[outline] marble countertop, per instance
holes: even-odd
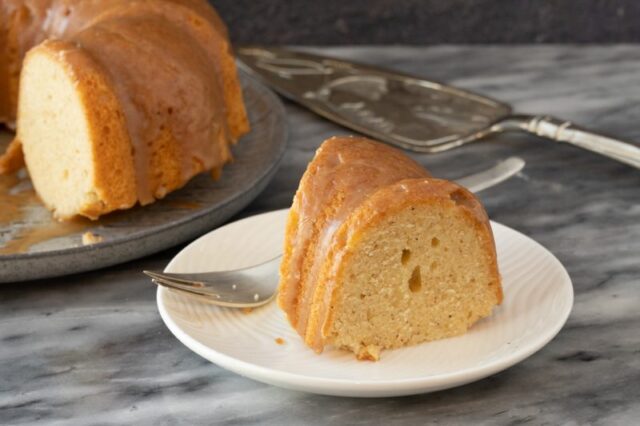
[[[480,194],[491,217],[536,239],[554,253],[567,268],[575,287],[575,306],[566,326],[550,344],[522,363],[492,377],[458,388],[420,396],[380,399],[337,398],[295,392],[255,382],[226,371],[190,352],[164,326],[155,307],[155,288],[139,271],[163,268],[181,247],[108,269],[68,277],[0,286],[0,424],[42,423],[72,425],[105,424],[169,425],[178,424],[413,424],[436,423],[461,424],[637,424],[640,414],[640,171],[578,149],[529,136],[510,134],[435,156],[416,156],[437,176],[453,178],[491,166],[498,160],[515,154],[527,160],[526,168],[518,176]],[[484,93],[513,104],[518,112],[553,114],[628,140],[640,141],[640,46],[577,46],[370,47],[318,49],[324,53],[393,67]],[[266,190],[239,217],[288,206],[304,168],[322,139],[345,131],[288,102],[290,144],[283,165]]]

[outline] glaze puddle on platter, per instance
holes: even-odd
[[[44,206],[35,192],[27,175],[26,170],[22,169],[17,174],[4,176],[0,175],[0,229],[6,229],[0,235],[0,255],[16,254],[45,249],[56,243],[55,239],[67,237],[76,245],[82,245],[82,235],[89,230],[97,236],[105,232],[105,228],[117,223],[119,217],[118,212],[104,216],[95,221],[80,217],[65,221],[57,221]],[[196,209],[202,207],[202,203],[186,200],[172,198],[159,201],[174,209]],[[5,148],[0,144],[0,153]]]

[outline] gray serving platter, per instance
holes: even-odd
[[[241,78],[252,131],[243,137],[233,149],[234,162],[224,167],[221,179],[215,181],[207,174],[198,175],[183,188],[170,194],[164,199],[150,205],[110,214],[96,222],[82,221],[74,223],[70,232],[56,236],[57,226],[69,226],[54,221],[48,211],[38,202],[33,201],[27,205],[9,206],[7,202],[0,209],[19,208],[22,212],[20,219],[0,224],[0,266],[0,283],[6,283],[65,275],[105,267],[145,256],[193,239],[219,225],[250,203],[266,186],[275,173],[284,155],[287,139],[287,127],[284,107],[275,94],[252,78],[242,74]],[[54,236],[14,251],[10,247],[21,238],[26,239],[37,230],[44,230]],[[83,245],[82,236],[87,231],[103,238],[99,243]],[[28,191],[30,183],[26,180],[20,183]],[[9,140],[7,133],[0,139]]]

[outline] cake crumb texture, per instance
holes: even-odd
[[[82,234],[82,244],[85,245],[90,245],[98,243],[103,241],[103,237],[97,234],[88,231]]]

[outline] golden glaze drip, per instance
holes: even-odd
[[[165,176],[171,168],[164,164],[155,164],[149,153],[158,150],[169,150],[175,153],[181,181],[186,181],[199,172],[227,162],[230,157],[227,147],[229,138],[222,101],[222,88],[215,72],[216,63],[200,49],[200,44],[183,28],[190,28],[179,14],[169,19],[169,13],[176,10],[170,3],[156,2],[128,3],[117,8],[87,7],[87,3],[82,3],[77,11],[69,7],[69,16],[79,16],[60,26],[71,32],[81,22],[83,30],[68,38],[100,63],[110,77],[122,106],[134,150],[134,158],[139,202],[144,205],[165,195],[170,178]]]

